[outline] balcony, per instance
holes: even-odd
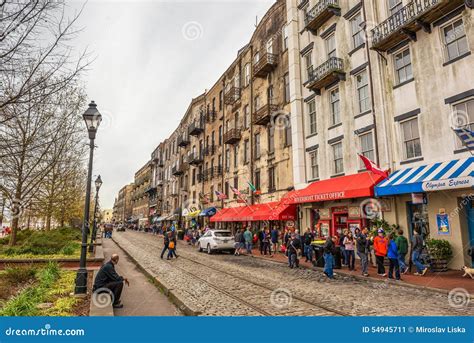
[[[207,111],[205,118],[206,119],[206,123],[213,123],[217,118],[217,113],[214,109],[212,110]]]
[[[192,136],[197,136],[201,134],[204,130],[204,120],[198,119],[191,123],[190,124],[188,128],[188,134]]]
[[[224,143],[227,144],[234,144],[238,142],[241,138],[241,130],[239,129],[230,129],[224,134],[223,139]]]
[[[261,106],[258,110],[253,113],[253,123],[257,125],[267,125],[270,121],[273,113],[277,111],[278,110],[278,106],[271,103],[270,101],[268,104]]]
[[[240,100],[240,88],[236,87],[232,87],[224,93],[224,103],[227,105],[233,105],[238,101]]]
[[[188,136],[186,135],[182,135],[177,138],[177,145],[180,147],[186,147],[189,143],[190,145],[190,140]]]
[[[157,166],[160,167],[164,167],[164,160],[160,158],[158,159],[157,160]]]
[[[207,177],[209,180],[222,175],[222,167],[216,166],[218,167],[212,167],[205,170],[204,173]]]
[[[199,182],[203,182],[208,181],[208,177],[206,173],[202,172],[204,173],[198,173],[197,176],[197,181]]]
[[[431,33],[431,23],[444,16],[464,3],[469,4],[462,0],[412,0],[412,1],[371,30],[372,42],[372,49],[380,51],[386,51],[404,40],[409,39],[416,42],[416,31],[422,29],[426,32]]]
[[[305,20],[305,28],[310,31],[314,33],[328,20],[334,15],[340,16],[341,10],[338,0],[321,0],[312,8],[306,13]]]
[[[343,60],[335,57],[331,57],[325,62],[313,70],[310,70],[309,77],[305,85],[308,89],[313,90],[316,94],[320,95],[320,90],[325,87],[337,81],[341,80],[345,80],[345,76],[344,69]]]
[[[215,145],[211,145],[204,147],[203,151],[203,155],[206,156],[210,156],[214,154],[216,150],[216,149]]]
[[[182,163],[177,166],[172,167],[172,175],[177,176],[183,175],[186,170],[187,170],[188,166],[188,164],[186,163]]]
[[[266,77],[270,72],[276,68],[277,64],[277,55],[275,54],[269,53],[265,53],[259,60],[259,61],[254,64],[253,68],[253,76],[256,77]]]
[[[191,153],[188,157],[188,163],[192,165],[198,165],[202,163],[203,161],[203,157],[201,153],[198,153],[194,152],[196,153]]]

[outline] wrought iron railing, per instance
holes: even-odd
[[[307,26],[313,19],[318,17],[321,13],[329,7],[339,7],[339,1],[337,0],[321,0],[313,7],[306,13],[305,20],[305,25]]]
[[[329,74],[335,71],[340,71],[342,72],[344,68],[343,61],[341,58],[331,57],[321,65],[314,69],[310,69],[308,73],[309,77],[307,83],[313,83],[318,81],[322,79]]]

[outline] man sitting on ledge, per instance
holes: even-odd
[[[122,308],[123,306],[120,300],[124,282],[129,286],[129,281],[125,278],[117,274],[115,270],[115,265],[119,262],[119,257],[117,254],[113,254],[109,262],[105,263],[100,269],[96,276],[93,288],[94,293],[96,290],[103,291],[102,289],[106,288],[113,293],[113,308]]]

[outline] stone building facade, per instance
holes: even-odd
[[[142,226],[149,225],[149,196],[148,191],[150,187],[152,171],[151,166],[151,162],[149,161],[135,173],[132,195],[132,220]]]
[[[131,218],[132,214],[132,195],[134,187],[133,182],[121,188],[115,201],[113,209],[113,219],[115,223],[125,223]]]

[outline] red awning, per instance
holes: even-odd
[[[217,212],[217,214],[210,218],[211,222],[230,222],[253,221],[276,220],[295,220],[296,216],[296,208],[294,205],[286,204],[279,202],[269,202],[271,203],[258,204],[229,208],[225,208]]]
[[[294,204],[314,202],[329,201],[341,199],[346,199],[364,197],[374,197],[374,186],[385,178],[381,176],[368,171],[361,173],[333,178],[320,181],[315,181],[305,188],[300,190],[295,190],[287,194],[282,201],[284,204]]]

